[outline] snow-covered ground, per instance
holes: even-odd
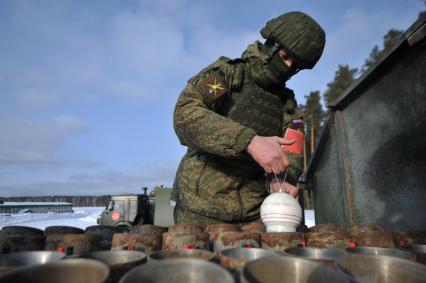
[[[313,210],[305,210],[305,225],[309,227],[315,226],[315,214]]]
[[[28,226],[44,230],[47,226],[61,225],[77,227],[84,229],[89,226],[97,225],[96,221],[100,214],[105,208],[103,207],[73,207],[73,213],[55,213],[51,212],[45,213],[29,213],[7,214],[0,214],[0,228],[4,226],[13,225]]]
[[[13,225],[28,226],[38,228],[44,230],[47,226],[61,225],[77,227],[84,229],[89,226],[96,225],[96,221],[100,214],[104,209],[104,207],[73,207],[74,213],[30,213],[8,214],[0,214],[0,229],[4,226]],[[305,224],[310,227],[315,225],[314,210],[305,210]]]

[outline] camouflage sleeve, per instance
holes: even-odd
[[[179,96],[174,112],[174,128],[181,144],[196,148],[215,155],[226,157],[234,157],[245,151],[248,145],[256,134],[255,131],[221,115],[217,114],[214,110],[215,104],[220,98],[228,93],[228,85],[225,81],[225,77],[221,72],[219,68],[213,68],[212,70],[204,71],[189,81],[186,87]]]
[[[301,155],[289,152],[286,152],[286,154],[289,159],[290,163],[287,174],[286,181],[293,185],[296,185],[300,176],[303,172],[304,168],[303,167],[303,149]],[[291,90],[291,98],[287,101],[284,114],[284,119],[283,134],[289,127],[293,127],[293,121],[299,120],[303,120],[303,112],[297,108],[297,103],[294,97],[294,94]],[[304,132],[304,128],[303,124],[302,127],[296,130]]]

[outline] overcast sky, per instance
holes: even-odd
[[[375,44],[380,45],[384,34],[391,28],[406,30],[425,7],[421,0],[370,0],[346,1],[338,0],[304,1],[300,0],[268,1],[253,0],[235,1],[220,0],[208,1],[163,0],[159,1],[77,0],[26,1],[14,0],[0,0],[0,196],[67,194],[114,194],[126,192],[139,192],[142,186],[152,187],[160,184],[171,186],[177,166],[186,149],[179,144],[172,126],[172,112],[178,96],[189,78],[222,55],[233,58],[239,57],[248,44],[261,39],[259,32],[267,20],[286,12],[297,10],[308,13],[322,25],[328,35],[324,55],[313,71],[303,71],[289,81],[288,86],[293,89],[300,103],[311,90],[324,90],[340,64],[348,64],[352,67],[360,67]]]

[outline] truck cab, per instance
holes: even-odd
[[[123,225],[130,226],[128,225],[143,224],[153,224],[153,212],[155,203],[155,199],[151,198],[145,194],[139,195],[125,195],[111,196],[105,210],[101,214],[97,221],[101,225],[112,225],[116,226]]]
[[[157,198],[150,198],[146,192],[146,188],[144,188],[144,194],[124,195],[111,196],[109,201],[105,209],[97,220],[98,225],[108,225],[119,226],[123,225],[128,226],[139,224],[159,224],[165,226],[170,226],[173,222],[172,216],[173,212],[173,208],[170,204],[170,198],[171,190],[167,189],[160,189]],[[154,210],[157,215],[155,216],[158,221],[154,221]]]

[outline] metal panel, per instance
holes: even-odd
[[[169,189],[158,189],[156,193],[155,209],[154,218],[154,224],[160,226],[164,227],[168,227],[174,224],[173,212],[174,206],[171,205],[171,190]]]
[[[128,219],[129,222],[134,222],[138,212],[138,202],[137,198],[133,199],[129,199],[128,202],[129,206]]]
[[[363,223],[374,221],[385,227],[392,227],[396,229],[409,229],[411,225],[415,224],[422,228],[426,227],[426,125],[426,52],[411,49],[409,54],[405,54],[366,90],[360,99],[356,100],[346,107],[344,111],[344,125],[347,137],[347,152],[351,165],[352,185],[354,189],[353,194],[356,205],[356,222]]]
[[[335,222],[344,228],[352,224],[374,222],[389,230],[425,229],[426,224],[426,60],[425,19],[418,21],[410,27],[393,50],[381,61],[354,83],[335,101],[326,129],[322,135],[315,154],[310,163],[307,173],[307,179],[312,181],[314,189],[316,217],[317,223]]]
[[[330,120],[326,132],[324,132],[322,139],[324,146],[322,149],[323,155],[328,157],[325,159],[319,159],[312,177],[314,178],[315,182],[314,202],[316,223],[346,223],[346,216],[345,201],[343,187],[344,180],[341,171],[335,171],[341,164],[336,136],[336,128],[333,120]],[[331,176],[330,172],[335,172]]]

